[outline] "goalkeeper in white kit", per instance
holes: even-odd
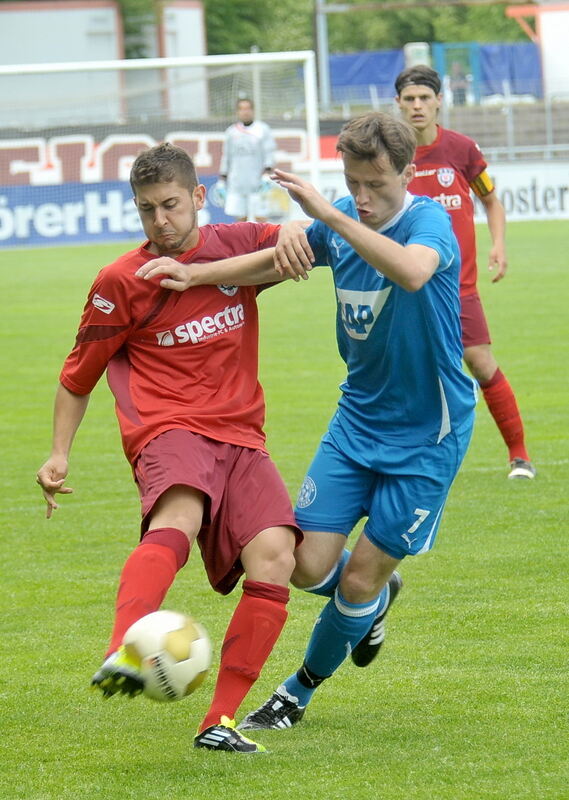
[[[268,190],[272,186],[269,176],[274,166],[276,145],[270,128],[266,123],[254,119],[254,105],[250,99],[243,98],[238,100],[236,105],[237,121],[226,129],[220,168],[220,180],[216,186],[218,193],[225,193],[224,204],[225,213],[241,221],[251,220],[266,221],[266,214],[264,210],[263,194],[264,185]]]

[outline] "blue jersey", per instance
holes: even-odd
[[[347,366],[347,376],[341,387],[342,395],[328,432],[343,451],[357,460],[375,444],[389,444],[405,447],[436,444],[471,415],[476,401],[475,383],[463,372],[459,301],[460,254],[448,213],[431,198],[407,195],[402,210],[378,232],[404,246],[413,243],[427,246],[437,251],[440,260],[436,272],[419,291],[409,292],[390,280],[363,260],[346,241],[322,222],[316,220],[306,232],[318,265],[328,265],[332,268],[337,300],[337,341],[340,354]],[[335,206],[350,217],[359,219],[352,197],[337,200]]]

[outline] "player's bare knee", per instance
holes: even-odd
[[[370,576],[362,574],[360,571],[347,568],[345,568],[340,581],[340,588],[343,596],[348,602],[357,603],[363,603],[373,599],[376,596],[379,589],[376,582],[370,579]]]
[[[292,585],[296,588],[303,589],[317,585],[328,575],[330,571],[325,564],[314,562],[300,562],[297,560],[296,566],[292,574],[291,581]]]
[[[303,542],[295,551],[296,566],[291,579],[292,584],[297,588],[304,589],[317,585],[328,576],[340,559],[345,542],[345,537],[337,534],[307,531]]]
[[[250,543],[246,545],[241,554],[241,560],[248,578],[254,580],[277,583],[283,585],[288,585],[295,566],[294,549],[295,538],[291,529],[283,528],[263,532],[254,538]]]
[[[290,581],[295,565],[294,555],[292,551],[284,550],[273,556],[267,566],[268,571],[275,576],[275,582],[282,582],[288,583]],[[280,579],[277,581],[277,577]]]
[[[482,345],[464,348],[464,359],[471,373],[479,383],[483,384],[491,380],[498,367],[498,365],[489,346],[487,345]]]
[[[291,582],[294,587],[300,589],[304,589],[313,585],[319,581],[315,579],[313,574],[307,574],[305,570],[301,569],[297,566],[294,570],[291,577]]]

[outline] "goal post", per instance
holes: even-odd
[[[161,141],[170,141],[186,149],[194,159],[200,180],[208,189],[217,181],[224,131],[235,119],[235,103],[242,96],[254,100],[256,117],[270,124],[277,144],[277,163],[285,169],[298,169],[318,185],[319,144],[319,121],[314,52],[310,51],[86,62],[14,65],[0,66],[0,95],[7,100],[0,107],[0,246],[11,246],[137,238],[141,230],[132,202],[128,178],[132,161],[141,150]],[[199,222],[230,221],[220,208],[208,201]],[[293,211],[283,206],[280,211],[284,218]]]

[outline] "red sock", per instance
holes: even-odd
[[[529,456],[525,446],[523,424],[514,393],[508,381],[498,368],[489,382],[481,386],[484,398],[493,417],[508,448],[510,460],[520,458],[529,461]]]
[[[187,536],[180,530],[172,528],[160,528],[148,532],[126,561],[122,571],[116,600],[115,621],[107,655],[117,650],[127,629],[137,620],[149,613],[158,610],[179,569],[186,563],[189,552],[189,542]]]
[[[243,584],[243,593],[227,629],[222,648],[220,665],[214,695],[211,706],[199,729],[200,732],[211,725],[219,723],[222,714],[233,720],[241,703],[258,676],[282,630],[287,617],[286,605],[290,593],[288,588],[268,583],[245,580]]]

